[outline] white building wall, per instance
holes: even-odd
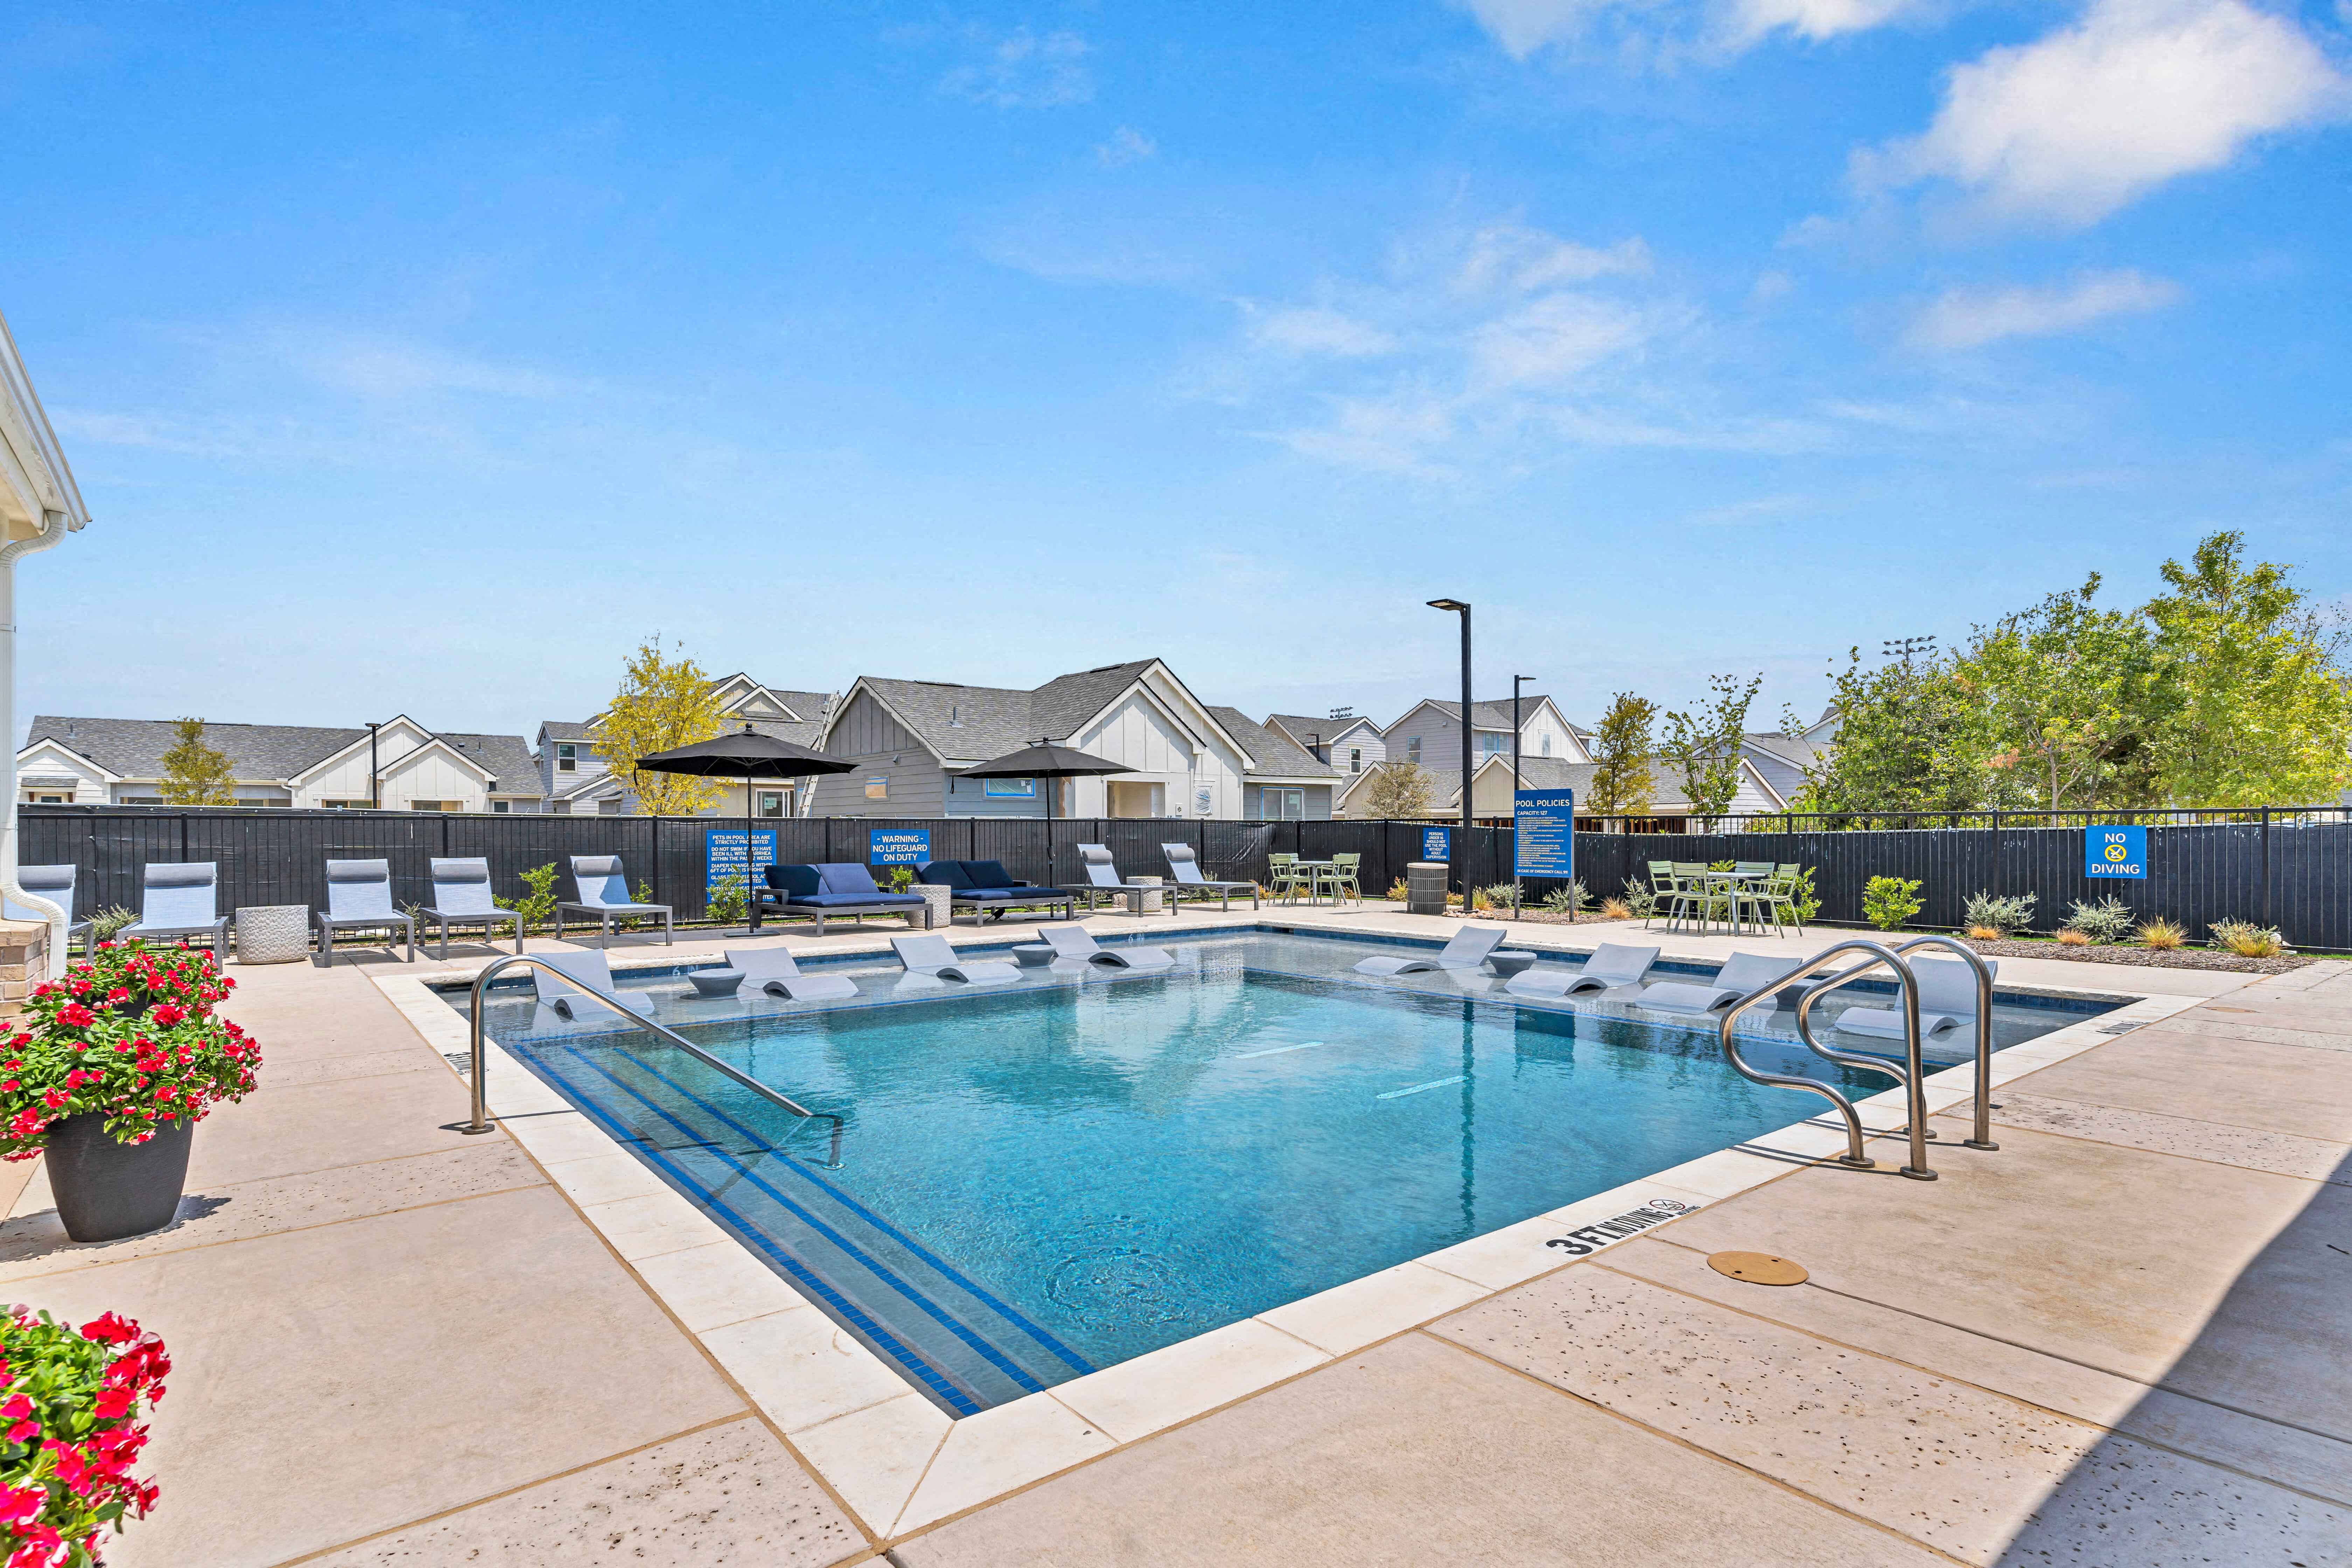
[[[17,761],[19,799],[26,800],[65,793],[70,798],[60,803],[94,805],[110,803],[110,786],[91,766],[68,753],[45,743],[28,749]],[[27,778],[72,778],[70,790],[45,785],[37,787],[26,782]]]

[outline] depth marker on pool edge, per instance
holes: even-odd
[[[1381,1093],[1375,1098],[1381,1100],[1388,1100],[1460,1083],[1465,1081],[1465,1075],[1457,1075]]]
[[[1246,1060],[1270,1055],[1318,1048],[1327,1042],[1314,1041],[1295,1045],[1288,1045],[1237,1054],[1233,1060]]]

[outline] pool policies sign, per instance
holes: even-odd
[[[2146,879],[2147,873],[2147,829],[2143,826],[2093,825],[2085,829],[2085,876],[2092,879],[2113,878]]]

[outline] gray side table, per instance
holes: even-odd
[[[921,895],[927,901],[920,929],[930,930],[949,925],[951,920],[951,903],[953,889],[948,884],[919,883],[912,883],[908,891]],[[909,926],[914,927],[914,920],[909,916]]]
[[[304,961],[310,954],[310,905],[244,906],[235,910],[236,957],[240,964],[274,964]]]

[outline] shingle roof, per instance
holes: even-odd
[[[497,794],[541,798],[538,765],[530,747],[521,736],[443,732],[437,737],[455,747],[488,772],[493,779],[492,788]]]
[[[575,741],[593,737],[593,727],[583,722],[544,720],[541,727],[541,735],[544,739],[558,741]]]
[[[1207,709],[1245,750],[1257,764],[1246,769],[1247,778],[1304,778],[1320,780],[1332,777],[1328,767],[1297,746],[1278,731],[1259,725],[1235,708],[1210,705]]]
[[[800,722],[756,719],[749,722],[760,732],[813,748],[835,700],[834,694],[787,690],[767,685],[764,689],[802,717]],[[591,721],[543,720],[539,732],[545,741],[588,741],[595,738],[595,728]],[[730,714],[726,722],[730,728],[744,721]],[[732,680],[738,676],[731,674],[722,679]]]
[[[1522,758],[1519,772],[1522,788],[1574,790],[1580,810],[1591,791],[1599,764],[1573,762],[1559,758]],[[1676,766],[1656,756],[1648,759],[1653,783],[1653,798],[1649,814],[1678,814],[1685,810],[1687,803],[1684,774]]]
[[[1511,702],[1506,698],[1492,700],[1473,700],[1474,728],[1510,730]],[[1541,705],[1550,700],[1547,695],[1523,693],[1519,699],[1521,719],[1523,723]],[[1458,719],[1461,704],[1456,700],[1427,699],[1429,705],[1447,716]]]
[[[1748,733],[1744,737],[1748,745],[1801,766],[1806,765],[1828,748],[1824,744],[1801,738],[1792,738],[1777,732]]]
[[[1042,737],[1064,742],[1160,661],[1143,658],[1058,676],[1032,691],[866,676],[860,678],[917,737],[944,758],[956,761],[987,760],[1022,748]]]
[[[1430,812],[1449,811],[1457,814],[1461,775],[1458,768],[1449,768],[1421,765],[1421,770],[1430,780],[1432,790]],[[1385,768],[1413,764],[1388,763],[1368,768],[1343,786],[1335,798],[1335,804],[1352,801],[1359,807],[1361,803],[1358,791],[1370,788],[1370,782]]]
[[[1066,738],[1088,719],[1094,717],[1145,673],[1158,660],[1146,659],[1112,664],[1056,677],[1034,690],[1030,718],[1038,727],[1036,733],[1060,739]]]
[[[1331,744],[1341,735],[1360,726],[1369,727],[1376,736],[1382,732],[1377,723],[1361,715],[1339,718],[1297,715],[1270,714],[1265,722],[1268,727],[1278,727],[1303,747],[1310,737],[1321,737],[1320,744]]]
[[[344,727],[251,725],[207,722],[202,735],[205,744],[227,757],[235,778],[243,781],[289,779],[368,736],[366,727]],[[50,738],[117,775],[133,779],[154,779],[163,773],[163,757],[178,740],[175,721],[41,716],[33,719],[26,745]],[[528,744],[521,736],[448,733],[437,737],[456,747],[496,779],[499,794],[538,795],[537,768]]]

